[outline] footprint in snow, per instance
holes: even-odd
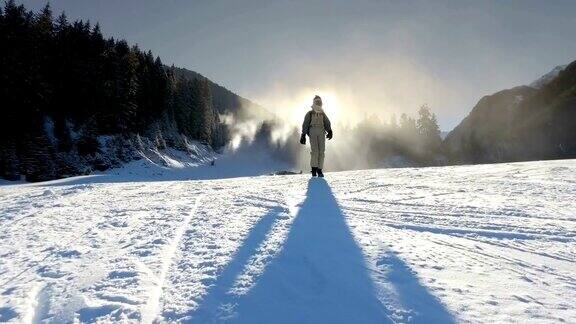
[[[16,287],[12,287],[7,289],[3,292],[2,291],[2,295],[4,295],[4,296],[12,294],[16,289]]]
[[[158,245],[162,245],[167,243],[165,239],[159,238],[151,242],[151,244]]]
[[[64,258],[75,258],[80,257],[81,253],[79,251],[75,250],[62,250],[64,251],[60,251],[56,252],[56,256],[57,255]]]
[[[108,274],[108,278],[111,279],[120,279],[131,278],[137,276],[137,272],[128,270],[114,270],[116,271],[112,271]]]
[[[42,277],[51,278],[56,279],[64,277],[67,273],[61,271],[56,269],[52,269],[47,266],[41,266],[36,272]]]
[[[143,249],[141,250],[137,250],[132,253],[140,257],[144,257],[152,255],[152,251]]]
[[[18,315],[14,310],[14,309],[7,307],[0,307],[0,322],[3,322],[1,323],[7,322],[18,317]]]

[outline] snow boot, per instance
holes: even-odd
[[[317,168],[316,172],[317,170],[318,177],[324,177],[322,170],[323,169],[318,168]]]
[[[316,177],[317,176],[317,172],[318,168],[316,167],[312,167],[311,174],[312,172],[312,177]]]

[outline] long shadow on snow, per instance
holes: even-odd
[[[349,229],[342,212],[327,183],[322,179],[310,179],[308,186],[307,197],[301,207],[283,247],[277,256],[267,267],[252,289],[246,294],[240,296],[229,294],[229,290],[271,228],[281,211],[273,210],[262,218],[254,227],[233,259],[221,273],[209,292],[202,300],[197,311],[189,315],[195,323],[231,322],[251,323],[391,323],[394,313],[383,306],[379,299],[363,255]],[[453,323],[453,319],[436,298],[427,291],[404,263],[394,255],[388,254],[379,261],[378,265],[387,267],[385,280],[390,282],[400,305],[410,314],[400,320],[404,322],[424,322]]]
[[[446,310],[436,297],[431,294],[427,290],[414,275],[412,270],[399,258],[393,253],[389,253],[376,262],[379,267],[385,266],[387,268],[385,280],[391,283],[393,287],[395,299],[407,313],[399,314],[398,322],[406,323],[456,323],[453,315]]]
[[[268,266],[255,285],[246,295],[237,296],[229,322],[254,323],[390,323],[387,312],[378,299],[361,251],[350,232],[343,215],[327,183],[321,179],[312,179],[308,185],[308,194],[293,224],[281,252]],[[225,319],[216,317],[211,319],[217,322]],[[202,320],[210,322],[200,314]]]
[[[222,316],[222,307],[234,302],[234,295],[228,294],[228,291],[232,288],[236,278],[241,274],[249,260],[256,252],[261,243],[263,243],[275,222],[281,215],[284,209],[276,206],[261,218],[254,226],[244,241],[242,246],[235,252],[234,257],[219,274],[215,282],[211,284],[207,294],[202,298],[199,308],[192,314],[187,314],[185,318],[193,317],[192,322],[199,323],[210,323],[216,321],[219,316]],[[176,320],[172,314],[164,314],[164,318],[171,320]]]

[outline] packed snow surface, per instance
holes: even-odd
[[[324,179],[310,179],[308,175],[262,176],[214,180],[186,180],[182,169],[176,178],[161,174],[150,178],[117,174],[44,183],[0,186],[0,322],[56,322],[329,323],[576,322],[576,161],[558,161],[451,167],[386,169],[331,173]]]

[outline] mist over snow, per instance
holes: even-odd
[[[253,157],[262,156],[268,157],[295,172],[307,172],[311,169],[309,165],[310,151],[309,143],[302,145],[298,143],[305,114],[311,109],[312,97],[319,94],[323,100],[323,109],[331,121],[334,136],[332,140],[326,140],[325,169],[329,171],[351,170],[384,167],[402,167],[432,165],[437,165],[445,162],[440,150],[440,145],[442,140],[435,113],[427,105],[421,105],[410,115],[405,114],[399,115],[392,113],[385,118],[360,110],[354,111],[356,106],[346,106],[347,101],[338,93],[325,90],[307,90],[293,97],[287,96],[283,97],[279,96],[274,107],[267,107],[273,116],[220,115],[220,120],[226,124],[230,140],[222,151],[223,156],[238,156],[249,155]]]

